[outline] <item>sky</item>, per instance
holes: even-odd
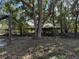
[[[6,2],[11,0],[0,0],[0,7],[2,7],[2,5]],[[16,7],[17,8],[23,5],[22,4],[21,2],[15,5]]]
[[[5,14],[2,9],[2,8],[4,5],[4,3],[9,1],[11,0],[0,0],[0,14]],[[21,2],[20,2],[16,4],[12,7],[18,8],[23,5],[22,4]]]

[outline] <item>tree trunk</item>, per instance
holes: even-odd
[[[33,37],[37,38],[37,27],[38,29],[37,22],[36,16],[35,7],[34,1],[35,2],[34,0],[32,1],[33,7],[32,8],[33,12],[33,16],[35,29],[35,36]]]
[[[39,13],[38,26],[38,31],[37,35],[38,33],[37,37],[40,38],[41,38],[42,34],[41,36],[42,30],[42,26],[43,14],[43,5],[42,7],[43,3],[43,0],[38,0],[38,7]]]
[[[12,35],[11,31],[12,29],[12,19],[11,15],[9,19],[8,19],[9,31],[9,35],[8,44],[11,43],[11,39]]]
[[[19,24],[20,36],[24,35],[23,34],[22,26]]]
[[[68,33],[67,22],[66,18],[65,17],[67,16],[64,16],[64,34],[67,33]]]
[[[55,1],[51,1],[52,3],[51,2],[52,7],[52,11],[51,11],[53,19],[53,25],[55,28],[55,18],[54,14],[55,16],[54,12],[55,14],[54,8],[55,10]]]
[[[75,26],[74,31],[76,35],[77,32],[77,20],[78,16],[77,14],[75,21]]]
[[[61,30],[61,34],[63,34],[63,29],[62,18],[63,17],[61,16],[60,21]],[[62,3],[62,1],[60,7],[60,12],[62,16]]]
[[[68,29],[66,24],[64,24],[64,33],[68,33]]]

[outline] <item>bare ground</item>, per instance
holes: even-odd
[[[13,37],[13,40],[11,45],[7,46],[6,47],[5,49],[8,53],[8,55],[13,56],[18,56],[18,59],[25,59],[23,58],[30,59],[38,59],[40,58],[38,57],[43,57],[39,59],[46,59],[46,58],[49,59],[49,56],[53,56],[57,54],[55,53],[60,54],[58,53],[62,54],[66,53],[67,55],[65,56],[68,56],[72,59],[78,59],[79,53],[79,39],[77,38],[78,39],[70,38],[63,38],[56,36],[58,37],[44,37],[40,40],[35,40],[31,38],[33,37],[28,37],[26,36],[22,37]],[[75,57],[74,58],[70,57],[71,55]],[[67,57],[66,59],[68,59]]]

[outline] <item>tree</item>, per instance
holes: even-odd
[[[10,6],[11,5],[6,3],[5,6],[5,10],[6,12],[10,12],[10,14],[8,18],[8,25],[9,26],[8,29],[9,27],[8,35],[9,33],[8,44],[12,42],[11,41],[12,33],[11,34],[12,30],[12,11]]]
[[[38,33],[37,37],[40,38],[41,38],[42,29],[42,25],[43,15],[43,0],[38,0],[38,8],[39,12],[38,25],[38,31],[37,29]]]
[[[74,17],[75,15],[75,21],[74,25],[75,25],[74,29],[75,35],[77,32],[77,20],[79,11],[77,10],[79,10],[78,7],[78,3],[79,1],[78,0],[74,0],[76,1],[73,1],[73,3],[71,7],[71,11],[73,15]]]

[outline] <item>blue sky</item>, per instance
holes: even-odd
[[[0,14],[5,14],[7,13],[3,12],[2,8],[3,8],[4,3],[9,1],[11,0],[0,0]],[[18,7],[22,6],[22,3],[20,2],[14,5],[15,8],[20,8]]]
[[[23,5],[22,4],[21,2],[15,5],[16,7],[17,8],[18,8]]]
[[[0,0],[0,6],[1,8],[4,3],[5,2],[10,0]],[[19,3],[15,5],[16,7],[17,8],[23,5],[22,4],[20,1]]]
[[[3,2],[4,1],[0,0],[0,5],[4,4],[3,3]]]

